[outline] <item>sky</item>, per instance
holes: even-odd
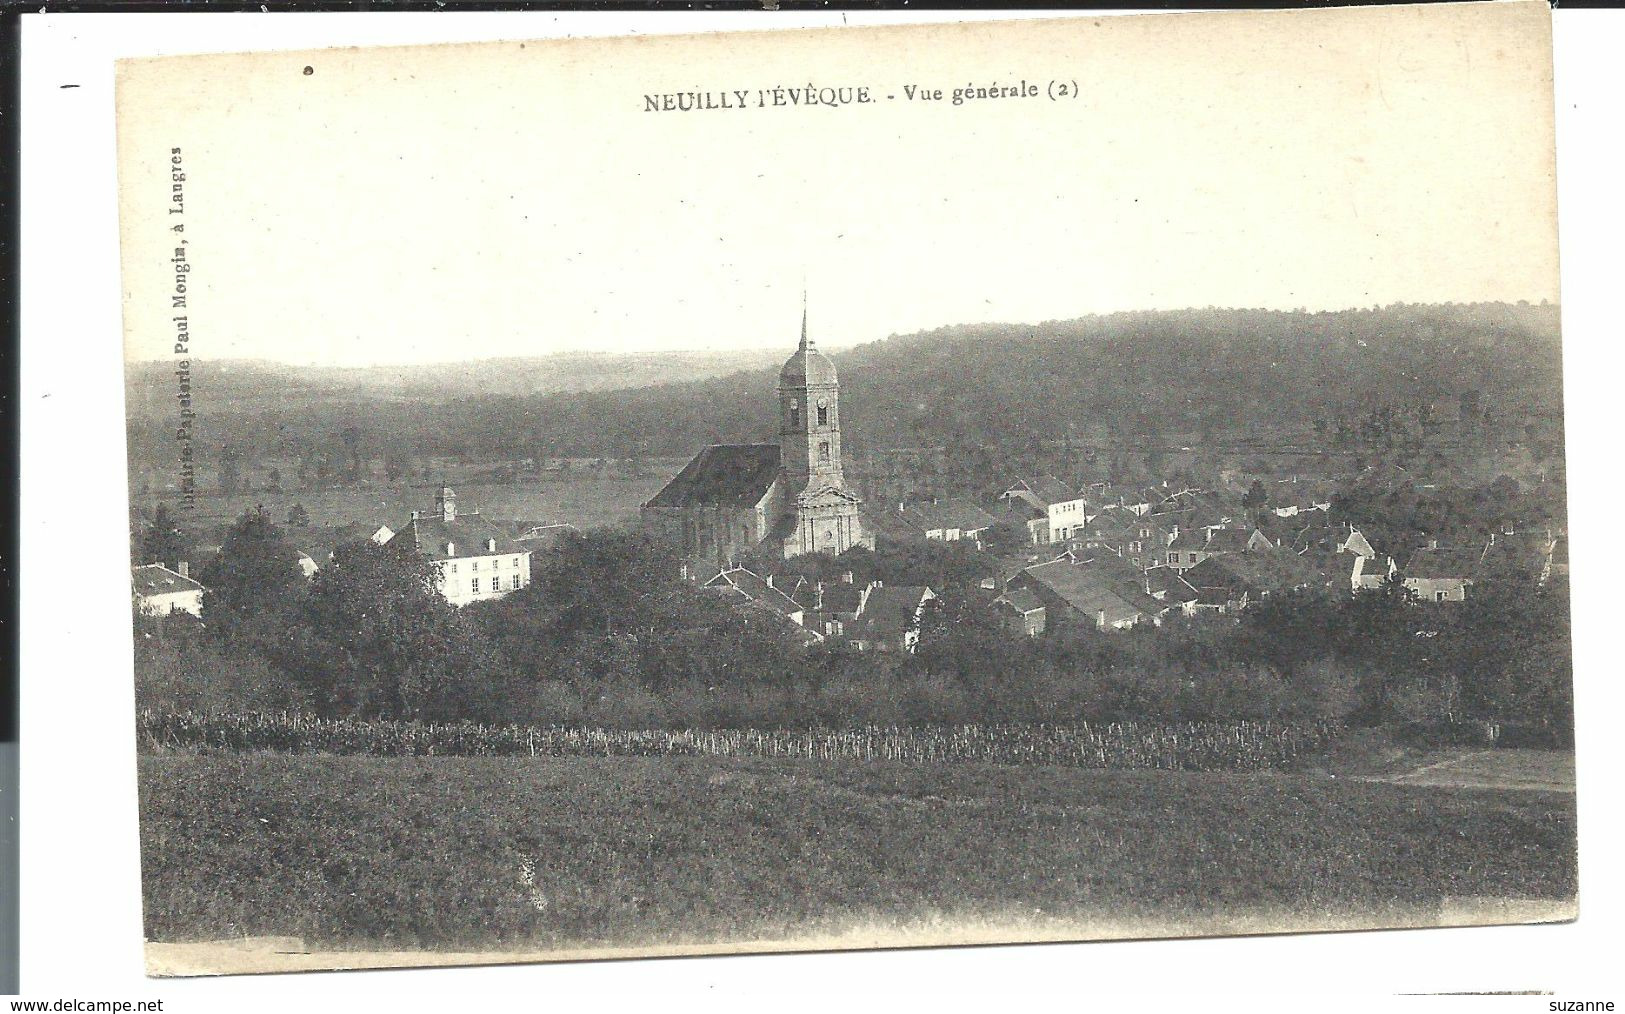
[[[134,61],[119,69],[120,216],[128,359],[171,357],[174,224],[185,225],[189,355],[345,366],[571,352],[793,347],[806,288],[812,337],[836,347],[959,322],[1032,322],[1123,310],[1215,306],[1333,309],[1397,302],[1558,299],[1548,9],[1540,3],[1110,18],[893,28],[338,50]],[[874,103],[650,112],[646,95],[744,90],[753,105],[763,89],[867,86]],[[1041,94],[951,104],[953,88],[1025,83]],[[945,91],[944,101],[909,100],[907,86]],[[171,213],[177,147],[184,211]]]

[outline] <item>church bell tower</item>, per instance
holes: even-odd
[[[782,461],[792,494],[828,487],[844,489],[840,437],[839,386],[833,362],[817,350],[807,331],[807,310],[804,296],[800,345],[781,370],[779,385],[781,416],[780,440]]]

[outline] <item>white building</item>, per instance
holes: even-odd
[[[1019,479],[999,496],[1014,511],[1020,510],[1017,505],[1025,505],[1030,536],[1035,544],[1052,544],[1064,542],[1093,519],[1094,515],[1083,495],[1049,474],[1033,479]]]
[[[455,492],[444,486],[437,493],[434,512],[413,512],[410,519],[397,528],[386,542],[408,539],[415,551],[433,561],[440,578],[440,591],[447,601],[456,606],[504,596],[530,585],[530,552],[477,512],[458,514]]]
[[[133,592],[141,612],[147,615],[160,616],[179,611],[201,617],[203,586],[189,577],[187,562],[178,563],[179,571],[173,571],[157,563],[131,568]]]

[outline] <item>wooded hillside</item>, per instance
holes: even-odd
[[[1005,445],[1041,438],[1121,439],[1158,432],[1211,440],[1262,425],[1305,426],[1339,416],[1362,416],[1385,404],[1472,401],[1503,417],[1561,411],[1561,357],[1557,306],[1520,304],[1414,305],[1320,313],[1218,309],[1126,313],[1028,325],[962,325],[840,349],[837,336],[820,336],[841,370],[845,438],[850,451],[970,442]],[[707,443],[773,439],[777,360],[790,351],[793,335],[781,349],[738,355],[763,366],[717,375],[731,360],[705,355],[665,357],[582,356],[544,377],[546,359],[363,371],[304,370],[268,364],[193,363],[200,446],[235,444],[243,455],[297,456],[347,431],[352,451],[507,458],[685,456]],[[129,400],[130,454],[168,460],[173,400],[162,363],[131,368]]]

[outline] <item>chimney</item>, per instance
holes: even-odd
[[[455,520],[457,515],[456,502],[456,494],[447,485],[442,485],[437,494],[435,504],[436,512],[444,522]]]
[[[772,573],[768,573],[765,579],[767,586],[771,588],[774,587],[774,576]]]
[[[850,569],[842,573],[841,578],[842,582],[849,585],[854,583],[854,574]]]
[[[493,553],[496,551],[496,540],[493,538],[488,538],[486,544],[486,548],[488,552]]]
[[[1106,612],[1103,610],[1097,610],[1097,628],[1103,630],[1106,628]]]
[[[189,577],[189,562],[181,559],[177,564],[177,573],[183,577]]]
[[[1435,538],[1429,538],[1427,548],[1431,550],[1438,550],[1438,540]]]

